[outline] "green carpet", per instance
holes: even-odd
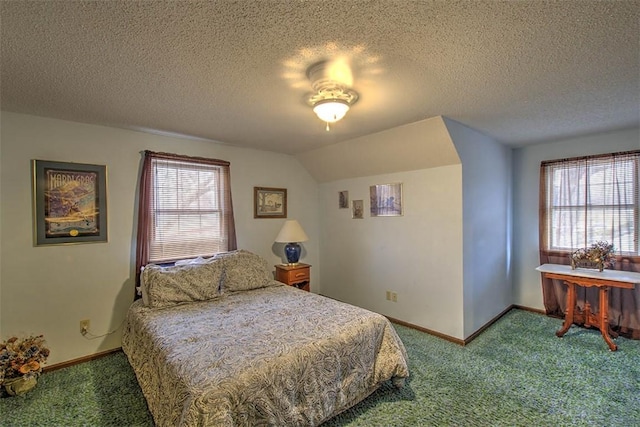
[[[561,340],[553,334],[562,325],[560,320],[520,310],[512,310],[465,347],[401,326],[395,326],[408,350],[411,375],[405,388],[398,391],[388,384],[382,387],[365,401],[325,423],[324,427],[343,426],[640,426],[640,341],[617,338],[618,352],[610,352],[598,331],[574,327]],[[99,359],[41,375],[37,388],[23,397],[5,397],[0,400],[0,426],[152,426],[153,422],[132,371],[123,353],[116,353]]]

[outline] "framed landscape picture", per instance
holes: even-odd
[[[287,218],[287,189],[281,188],[258,187],[254,187],[254,218]]]
[[[36,160],[32,161],[33,176],[34,242],[36,246],[61,244],[107,242],[107,197],[106,166],[98,165]]]
[[[403,216],[403,210],[402,183],[394,183],[392,184],[383,184],[370,186],[370,212],[372,217],[385,216]]]

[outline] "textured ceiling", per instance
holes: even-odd
[[[640,1],[389,1],[332,0],[328,1],[46,1],[2,1],[0,7],[1,41],[1,106],[3,110],[103,125],[178,134],[287,153],[298,153],[442,114],[513,146],[590,133],[637,126],[640,118]],[[305,70],[320,60],[335,60],[349,69],[352,86],[361,97],[346,117],[327,132],[304,101],[311,88]]]

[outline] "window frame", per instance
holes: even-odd
[[[162,160],[170,162],[184,162],[188,164],[195,164],[201,167],[219,168],[221,181],[217,199],[222,202],[218,206],[222,214],[221,219],[224,223],[220,230],[224,244],[218,247],[219,251],[215,253],[231,251],[236,250],[237,246],[231,194],[230,165],[229,161],[181,155],[169,153],[154,152],[147,150],[144,151],[138,193],[138,224],[136,246],[136,285],[140,286],[140,272],[142,267],[152,262],[160,264],[169,264],[181,259],[193,258],[199,255],[213,255],[214,253],[202,253],[195,255],[174,256],[170,257],[154,257],[151,262],[151,238],[155,232],[155,225],[151,213],[154,196],[154,182],[152,162],[156,160]]]
[[[593,239],[599,240],[589,232],[593,227],[590,223],[590,218],[601,212],[610,211],[617,212],[621,210],[633,210],[632,217],[632,231],[633,235],[631,239],[632,251],[622,251],[616,247],[616,256],[623,256],[640,257],[640,150],[633,151],[575,158],[547,161],[541,163],[541,187],[540,203],[541,251],[561,255],[570,253],[581,247],[585,247],[594,242]],[[591,203],[589,188],[593,185],[590,181],[592,174],[588,169],[604,166],[614,168],[617,161],[633,161],[631,181],[632,188],[630,192],[632,199],[630,203],[598,204]],[[575,204],[553,204],[555,192],[554,175],[555,168],[562,167],[571,168],[570,163],[574,163],[576,169],[585,168],[584,189],[585,200]],[[554,234],[556,230],[553,226],[554,215],[558,212],[574,212],[578,214],[584,210],[584,245],[579,244],[579,247],[572,247],[562,246]],[[614,231],[615,235],[614,247],[620,241],[622,232],[619,228]],[[572,241],[571,235],[567,240]],[[607,159],[611,162],[606,165]],[[609,226],[603,223],[603,227]]]
[[[224,247],[225,234],[223,229],[224,225],[223,198],[224,186],[223,171],[219,165],[208,165],[198,162],[182,160],[169,163],[166,159],[153,158],[152,162],[153,174],[152,178],[151,227],[153,231],[149,236],[150,255],[149,262],[162,263],[168,263],[199,256],[212,256],[223,251],[206,250],[202,252],[195,251],[183,252],[180,256],[162,257],[153,257],[154,253],[163,252],[160,248],[170,246],[174,248],[181,246],[186,246],[195,249],[204,247],[209,239],[216,239],[218,247]],[[178,175],[183,172],[189,170],[212,172],[215,176],[215,185],[217,189],[215,196],[217,208],[213,209],[198,209],[174,207],[176,208],[161,207],[162,198],[159,194],[161,187],[168,188],[167,182],[160,182],[160,169],[176,170]],[[199,238],[188,238],[178,241],[169,238],[165,239],[160,238],[161,235],[169,235],[169,230],[162,231],[160,221],[162,217],[177,216],[178,220],[184,217],[199,217],[201,223],[203,216],[208,214],[217,214],[218,234],[214,236],[202,233],[203,228],[198,232],[192,232],[188,234],[196,234]],[[170,188],[177,193],[183,186],[179,184]],[[169,249],[164,252],[177,253],[179,249]],[[176,197],[176,205],[180,204],[179,197]],[[193,169],[194,165],[198,165],[198,169]],[[182,180],[177,176],[176,181]]]

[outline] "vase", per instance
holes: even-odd
[[[576,268],[595,269],[596,269],[602,272],[604,268],[604,262],[600,261],[599,262],[587,260],[579,260],[571,258],[571,267],[574,271]]]
[[[27,377],[22,376],[14,378],[6,379],[3,384],[8,394],[12,396],[19,396],[23,395],[34,388],[37,384],[37,379],[35,376],[31,376]]]
[[[292,242],[285,245],[285,253],[287,260],[289,264],[297,264],[299,260],[301,252],[301,247],[298,243]]]

